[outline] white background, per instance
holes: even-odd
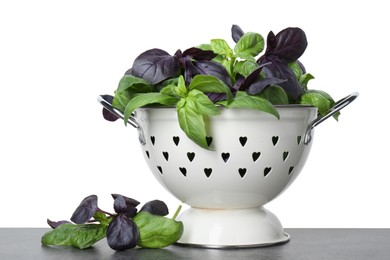
[[[96,98],[99,94],[112,94],[120,78],[138,54],[150,48],[159,47],[173,54],[178,49],[185,49],[216,38],[230,39],[231,24],[239,24],[244,31],[260,32],[265,38],[271,29],[276,33],[288,26],[301,27],[307,34],[309,45],[301,60],[316,79],[310,82],[309,88],[327,90],[336,100],[358,90],[360,97],[343,111],[339,122],[330,119],[318,127],[309,159],[301,174],[285,193],[266,206],[280,218],[285,227],[389,227],[390,168],[389,115],[389,67],[390,53],[389,15],[384,1],[244,1],[150,1],[72,1],[14,0],[0,1],[0,227],[46,227],[46,217],[54,220],[69,219],[74,209],[86,195],[98,194],[100,208],[111,211],[112,205],[111,193],[120,193],[137,199],[143,203],[156,198],[164,200],[173,211],[180,203],[160,186],[149,171],[140,151],[136,131],[120,122],[112,123],[103,120]]]

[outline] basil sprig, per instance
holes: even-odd
[[[206,138],[205,118],[220,114],[220,106],[231,108],[256,109],[270,114],[279,119],[279,114],[273,105],[294,104],[302,104],[316,106],[319,114],[327,114],[335,102],[327,92],[316,90],[308,90],[307,86],[309,81],[314,78],[305,68],[299,59],[306,49],[308,43],[304,31],[299,28],[289,27],[275,34],[270,30],[265,41],[259,33],[251,32],[244,32],[238,25],[233,25],[231,29],[231,35],[235,44],[232,48],[225,39],[212,39],[209,44],[203,44],[198,47],[193,47],[184,51],[178,50],[172,55],[165,51],[157,48],[148,50],[140,54],[134,61],[132,68],[127,71],[120,81],[114,97],[107,97],[114,107],[124,113],[125,124],[136,108],[147,106],[155,106],[176,107],[179,125],[189,138],[202,147],[208,149]],[[115,117],[106,111],[102,115],[109,121],[114,121]],[[339,112],[333,117],[338,118]]]
[[[114,207],[115,213],[109,213],[97,208],[97,195],[91,195],[85,198],[76,209],[71,218],[72,222],[66,221],[58,221],[56,222],[48,220],[48,224],[54,229],[42,235],[41,241],[43,245],[68,246],[72,246],[81,249],[90,247],[100,240],[106,237],[108,245],[115,250],[126,250],[137,246],[148,248],[160,248],[168,246],[176,242],[181,236],[183,232],[183,223],[175,220],[181,208],[180,205],[172,219],[165,217],[169,213],[166,204],[159,200],[150,201],[143,206],[138,213],[137,207],[140,203],[138,201],[118,194],[112,194],[114,201]]]

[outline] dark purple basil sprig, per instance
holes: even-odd
[[[234,24],[235,25],[232,25],[231,31],[231,35],[234,42],[237,43],[240,39],[245,33],[239,26]]]
[[[77,224],[83,224],[89,221],[94,215],[98,209],[98,199],[96,195],[91,195],[85,198],[84,198],[80,204],[76,209],[72,215],[70,219],[73,222]]]
[[[154,220],[160,223],[169,222],[171,228],[170,233],[176,236],[167,238],[161,237],[161,244],[158,240],[153,242],[153,246],[157,245],[166,246],[177,241],[181,236],[183,227],[181,222],[175,220],[176,213],[173,219],[169,219],[163,216],[169,215],[168,207],[163,201],[157,200],[148,201],[138,212],[137,206],[141,203],[139,201],[119,194],[112,194],[114,201],[113,206],[115,213],[111,213],[101,210],[98,206],[98,199],[96,195],[90,195],[83,199],[72,215],[71,220],[72,222],[64,220],[60,221],[52,221],[48,219],[47,222],[53,230],[43,235],[42,240],[43,245],[64,245],[77,247],[81,249],[89,247],[106,236],[108,245],[115,250],[124,250],[132,248],[138,245],[148,247],[148,241],[144,242],[140,236],[141,231],[137,224],[133,219],[137,216],[137,221],[142,224],[143,234],[160,234],[164,230],[158,230],[164,227],[149,223]],[[138,216],[140,212],[144,213]]]
[[[291,96],[293,100],[297,101],[305,90],[303,89],[294,73],[289,66],[289,63],[297,61],[299,57],[303,54],[308,44],[305,33],[302,29],[289,27],[281,31],[275,35],[271,30],[267,37],[267,47],[265,53],[256,62],[261,65],[267,64],[263,69],[267,77],[286,80],[278,84],[280,86],[285,90],[287,94]]]
[[[166,80],[177,77],[183,74],[188,85],[191,82],[192,78],[199,74],[204,75],[211,75],[217,77],[228,85],[231,85],[230,79],[224,67],[218,63],[211,60],[217,55],[211,51],[193,47],[182,52],[181,50],[177,50],[175,54],[171,55],[166,51],[156,48],[141,53],[134,61],[132,68],[127,71],[125,75],[130,75],[141,78],[149,82],[153,85],[157,85]]]

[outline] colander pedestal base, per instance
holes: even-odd
[[[263,207],[258,208],[238,209],[208,209],[190,208],[183,212],[177,219],[183,222],[184,226],[184,232],[182,237],[176,244],[186,246],[212,248],[244,248],[270,246],[288,242],[290,238],[288,234],[284,232],[282,225],[276,216],[268,210]]]

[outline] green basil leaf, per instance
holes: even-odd
[[[244,60],[245,60],[249,61],[254,62],[256,61],[255,57],[245,52],[238,52],[240,53],[236,53],[236,56],[241,59]]]
[[[232,57],[233,55],[233,51],[230,47],[228,43],[223,39],[212,39],[211,42],[211,47],[213,52],[217,54],[226,56],[227,57]]]
[[[146,105],[156,104],[161,104],[167,106],[172,106],[176,104],[179,98],[155,92],[150,92],[152,93],[146,93],[140,94],[136,96],[132,99],[130,101],[127,105],[124,112],[124,120],[126,125],[128,123],[127,122],[133,111],[138,108],[142,107]]]
[[[171,85],[177,86],[179,77],[174,78],[168,79],[164,81],[160,84],[153,86],[155,87],[155,91],[153,92],[159,92],[164,88]]]
[[[202,50],[208,51],[212,51],[212,49],[211,44],[201,44],[196,47]]]
[[[302,86],[304,90],[307,90],[307,87],[309,80],[314,79],[314,76],[309,73],[305,73],[307,74],[302,74],[299,79],[299,82],[301,86]]]
[[[192,80],[189,87],[190,91],[195,89],[200,91],[204,93],[223,93],[227,94],[228,101],[231,101],[233,98],[230,88],[222,81],[219,79],[213,76],[209,75],[196,75]]]
[[[271,102],[261,97],[252,95],[248,95],[245,91],[238,91],[233,101],[229,103],[225,101],[218,102],[218,104],[224,105],[225,107],[230,108],[234,108],[253,109],[260,110],[264,112],[269,113],[273,115],[277,118],[279,119],[280,117],[278,112]]]
[[[117,91],[115,91],[115,95],[113,100],[112,103],[113,107],[119,109],[120,111],[124,111],[125,109],[125,108],[129,102],[135,95],[136,94],[128,91],[121,92]]]
[[[294,74],[297,79],[301,79],[299,78],[301,77],[303,72],[301,68],[297,62],[295,61],[293,62],[292,62],[288,64],[289,68],[293,71]]]
[[[300,104],[312,105],[318,108],[318,112],[322,115],[325,115],[328,111],[330,108],[331,102],[325,97],[321,94],[316,92],[310,92],[302,95],[300,100]]]
[[[274,105],[290,104],[289,103],[289,101],[288,96],[284,90],[284,89],[277,85],[269,85],[259,93],[259,96],[266,99],[272,103]]]
[[[172,96],[177,96],[175,97],[179,98],[181,97],[177,95],[176,90],[177,86],[172,84],[170,85],[168,85],[161,89],[159,93],[162,94]]]
[[[162,248],[171,245],[179,240],[183,233],[183,222],[177,221],[161,216],[151,214],[147,212],[139,212],[133,219],[139,229],[140,233],[140,238],[138,241],[138,246],[146,248]]]
[[[115,94],[112,105],[121,111],[124,111],[128,103],[135,95],[139,93],[143,93],[152,92],[153,90],[153,86],[148,82],[140,78],[130,75],[124,75],[119,82],[117,90],[116,89]]]
[[[181,128],[188,137],[197,144],[202,147],[207,149],[208,147],[206,139],[206,134],[205,123],[203,117],[203,115],[198,112],[193,102],[186,102],[186,99],[182,99],[177,103],[177,108],[179,124]]]
[[[179,97],[185,98],[187,96],[188,92],[187,88],[185,84],[185,81],[183,76],[180,76],[178,79],[177,86],[175,90],[175,91]]]
[[[319,94],[325,98],[330,102],[330,106],[333,106],[335,103],[334,99],[326,92],[321,90],[316,90],[313,89],[309,90],[305,93],[315,93]]]
[[[316,93],[322,96],[328,100],[330,102],[328,110],[327,109],[326,113],[329,112],[330,108],[332,108],[336,103],[332,97],[327,92],[320,90],[309,90],[305,93]],[[340,117],[340,112],[336,112],[333,116],[335,120],[339,121],[338,120],[339,115]]]
[[[98,241],[102,239],[106,236],[106,232],[107,226],[99,224],[82,224],[78,225],[72,224],[63,224],[58,227],[44,234],[41,240],[42,244],[46,245],[67,246],[71,246],[76,247],[82,249],[87,248],[91,246]]]
[[[153,89],[152,85],[148,82],[140,78],[130,75],[124,75],[121,79],[118,86],[117,91],[120,92],[131,90],[135,92],[143,93],[147,92],[151,92]]]
[[[233,71],[234,73],[238,73],[245,77],[246,77],[252,73],[253,71],[259,67],[259,65],[255,62],[250,61],[246,60],[247,61],[240,61],[235,64]]]
[[[99,211],[98,211],[96,212],[95,212],[94,216],[93,216],[95,220],[96,220],[102,224],[103,225],[108,225],[109,223],[112,219],[113,218],[108,218],[103,212]]]
[[[189,92],[189,93],[185,101],[199,113],[203,115],[208,115],[208,116],[221,114],[220,113],[220,111],[215,105],[205,94],[198,90],[194,89]]]
[[[264,39],[260,34],[251,32],[248,32],[243,35],[239,40],[235,46],[234,50],[237,56],[241,58],[240,53],[244,53],[253,57],[257,56],[264,48]]]

